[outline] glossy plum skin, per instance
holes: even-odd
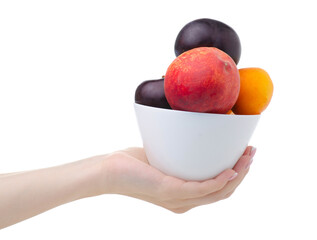
[[[229,55],[237,65],[239,61],[241,53],[241,45],[240,40],[236,32],[229,26],[219,21],[211,19],[203,18],[190,22],[183,27],[179,33],[176,39],[174,48],[176,56],[178,56],[184,52],[194,48],[201,47],[214,47],[219,49],[223,51]]]
[[[158,79],[156,80],[150,80],[142,82],[137,88],[135,94],[135,102],[139,104],[145,105],[153,107],[163,108],[167,109],[171,109],[170,105],[169,105],[165,96],[164,87],[164,79]]]

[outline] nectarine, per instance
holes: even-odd
[[[212,47],[202,47],[192,49],[181,54],[170,64],[165,75],[164,89],[167,100],[172,109],[196,112],[217,113],[225,114],[233,107],[238,97],[240,85],[239,73],[235,63],[229,55],[219,49]]]

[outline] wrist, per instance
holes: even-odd
[[[94,196],[111,193],[114,193],[115,184],[113,173],[111,165],[111,160],[112,154],[96,156],[82,160],[77,162],[78,166],[74,170],[80,174],[79,182],[79,198],[91,197]]]
[[[99,157],[92,157],[75,162],[71,163],[70,170],[74,180],[74,185],[73,200],[100,195],[102,188],[100,179],[102,174],[100,164],[101,166],[101,162]]]

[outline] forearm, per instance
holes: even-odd
[[[98,194],[98,183],[97,179],[98,175],[98,164],[94,158],[79,161],[64,165],[43,169],[18,173],[0,175],[0,229],[36,215],[55,207],[81,198],[92,196]]]

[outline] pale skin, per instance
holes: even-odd
[[[244,153],[233,168],[225,170],[216,177],[205,181],[187,181],[166,175],[149,165],[143,148],[130,148],[109,154],[97,156],[59,166],[36,170],[14,173],[0,174],[0,229],[14,224],[39,214],[60,205],[84,198],[105,194],[119,194],[134,197],[157,205],[176,213],[183,213],[195,207],[212,203],[228,198],[235,190],[247,174],[256,150],[252,147],[247,147]]]

